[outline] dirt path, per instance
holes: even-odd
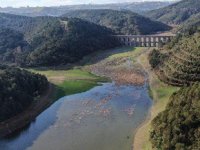
[[[0,123],[0,137],[3,137],[8,135],[12,133],[21,129],[27,125],[32,121],[34,120],[36,116],[37,116],[46,108],[53,103],[52,97],[54,92],[54,86],[51,84],[49,84],[49,87],[45,93],[45,94],[42,95],[41,98],[31,104],[31,106],[25,111],[10,119]]]

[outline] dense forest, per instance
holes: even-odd
[[[28,52],[28,49],[30,49],[29,45],[24,39],[24,38],[23,34],[17,31],[11,29],[1,28],[0,29],[0,58],[1,62],[7,63],[11,62],[15,63],[18,62],[22,62],[23,52],[24,54]]]
[[[128,35],[135,34],[151,34],[156,32],[165,31],[171,29],[170,27],[162,23],[155,21],[153,21],[149,19],[138,14],[128,11],[107,10],[105,10],[105,9],[103,10],[81,10],[71,11],[64,15],[62,16],[69,17],[77,17],[81,19],[84,19],[91,22],[104,26],[111,29],[112,30],[117,34],[124,34]]]
[[[33,65],[53,65],[71,63],[75,62],[81,59],[82,57],[98,50],[105,50],[119,45],[119,42],[112,37],[112,32],[106,28],[78,19],[63,19],[60,26],[60,22],[56,22],[55,24],[48,25],[45,29],[36,36],[34,38],[31,44],[34,50],[27,58],[28,62],[27,63],[32,66]]]
[[[146,16],[151,17],[149,18],[155,19],[159,21],[161,21],[165,23],[172,24],[180,24],[185,22],[192,17],[195,16],[200,13],[200,0],[183,0],[181,1],[171,5],[164,8],[156,9],[158,10],[153,10],[149,12],[146,13]]]
[[[182,35],[177,36],[176,38],[159,50],[155,50],[151,52],[149,57],[151,66],[155,69],[157,74],[161,80],[169,84],[178,86],[187,85],[197,81],[200,81],[200,46],[200,32],[196,31],[196,32],[191,29],[191,30],[186,33]]]
[[[38,65],[46,66],[57,65],[76,62],[84,56],[92,52],[99,50],[103,50],[119,46],[118,40],[113,37],[113,32],[105,27],[100,26],[89,22],[78,19],[74,19],[50,17],[38,17],[34,18],[7,14],[0,14],[0,32],[2,33],[0,36],[0,61],[14,63],[18,65],[27,66],[40,66]]]
[[[153,145],[153,147],[157,149],[168,150],[195,150],[199,149],[200,141],[200,83],[196,83],[188,87],[185,87],[181,88],[178,92],[173,94],[170,98],[169,103],[166,108],[166,110],[159,114],[152,122],[151,141]]]
[[[47,79],[43,76],[36,74],[34,74],[24,70],[6,66],[2,65],[0,65],[0,115],[0,121],[3,121],[23,111],[29,107],[33,101],[38,99],[48,88],[48,83]]]
[[[168,104],[165,110],[158,115],[152,122],[152,129],[150,139],[154,149],[171,150],[194,150],[198,149],[200,144],[200,110],[200,68],[200,26],[196,25],[189,28],[183,31],[179,34],[169,43],[165,45],[160,49],[151,51],[149,57],[149,61],[152,67],[158,76],[160,80],[161,80],[168,84],[182,87],[179,91],[175,93],[171,96]]]

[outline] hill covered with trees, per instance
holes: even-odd
[[[153,145],[153,147],[157,149],[168,150],[195,150],[199,149],[200,141],[200,87],[200,83],[196,83],[189,87],[185,87],[181,88],[178,92],[173,94],[170,98],[169,103],[166,108],[166,110],[159,114],[152,122],[151,141]]]
[[[20,56],[22,52],[25,52],[28,48],[28,44],[24,39],[24,38],[23,34],[17,31],[10,29],[6,29],[0,28],[0,60],[4,61],[2,62],[8,62],[10,61],[14,62],[19,60],[21,56]]]
[[[192,17],[200,13],[200,0],[183,0],[181,1],[166,7],[151,11],[146,13],[146,17],[147,16],[151,18],[165,23],[172,24],[181,24],[185,22]]]
[[[164,46],[163,49],[157,50],[152,51],[150,55],[150,62],[152,66],[156,70],[157,74],[161,80],[169,84],[178,86],[187,85],[188,85],[195,82],[200,81],[200,42],[199,44],[200,38],[200,34],[197,30],[196,32],[191,34],[192,35],[181,35],[175,39],[170,43]]]
[[[31,73],[27,71],[15,68],[2,65],[0,65],[0,117],[0,122],[10,118],[23,111],[27,109],[32,103],[35,100],[40,96],[48,89],[48,84],[49,86],[47,79],[43,76],[36,74]]]
[[[158,50],[154,50],[150,53],[149,58],[150,63],[152,67],[155,71],[159,78],[161,80],[168,84],[182,87],[179,91],[175,93],[171,96],[168,104],[165,110],[158,115],[152,122],[152,129],[151,133],[150,140],[154,149],[171,150],[194,150],[198,149],[200,144],[200,110],[200,60],[200,29],[198,25],[190,28],[186,30],[175,38],[169,43],[164,46]]]
[[[200,27],[200,13],[197,14],[192,16],[183,23],[181,25],[178,29],[178,30],[180,33],[184,33],[188,31],[189,29],[190,31],[192,27],[194,29]]]
[[[111,29],[112,30],[117,34],[124,34],[128,35],[133,34],[151,34],[157,32],[170,30],[171,28],[168,26],[162,23],[155,21],[153,21],[149,19],[138,14],[134,13],[130,11],[122,11],[103,9],[99,9],[101,10],[82,10],[70,11],[63,16],[67,17],[80,18],[94,23],[100,25],[104,26]]]
[[[0,14],[0,32],[2,33],[0,36],[0,61],[13,63],[25,66],[37,66],[41,65],[45,66],[56,65],[71,63],[76,62],[84,56],[98,50],[103,50],[115,47],[119,45],[119,42],[112,36],[114,33],[108,29],[104,27],[85,21],[78,19],[74,19],[50,17],[34,17],[36,18],[29,17],[19,16],[7,14]]]

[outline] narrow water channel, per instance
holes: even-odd
[[[64,97],[59,100],[37,117],[35,121],[31,123],[29,127],[16,136],[0,140],[0,150],[24,150],[26,149],[31,150],[131,150],[132,148],[133,137],[137,127],[144,121],[149,112],[152,103],[148,93],[147,85],[140,86],[124,85],[119,86],[114,83],[105,83],[100,86],[98,86],[86,92]]]

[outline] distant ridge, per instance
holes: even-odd
[[[78,18],[83,19],[92,22],[96,24],[104,26],[111,29],[117,34],[123,34],[128,35],[135,34],[133,35],[140,34],[151,34],[162,31],[166,31],[171,29],[172,28],[167,25],[156,21],[153,21],[136,13],[134,13],[130,11],[119,11],[115,10],[101,9],[96,10],[92,9],[94,10],[79,10],[71,11],[62,16],[67,17]]]
[[[152,10],[164,7],[169,5],[173,3],[174,2],[168,1],[164,2],[139,2],[123,3],[105,4],[94,4],[76,5],[60,6],[54,7],[29,7],[11,8],[13,7],[1,8],[0,6],[0,12],[15,14],[29,16],[59,16],[64,14],[68,12],[69,11],[73,10],[90,9],[104,9],[123,10],[128,10],[139,13],[143,13],[143,12]]]
[[[199,13],[200,13],[200,0],[183,0],[178,2],[160,9],[154,10],[151,11],[146,13],[146,16],[151,17],[149,18],[155,19],[159,21],[161,21],[165,23],[172,24],[177,24],[175,25],[181,24],[185,22],[190,18]]]

